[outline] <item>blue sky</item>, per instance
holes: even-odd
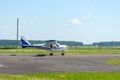
[[[20,26],[19,33],[19,40],[21,35],[25,37],[30,40],[47,40],[52,39],[61,40],[78,41],[86,43],[89,43],[103,41],[120,41],[120,0],[0,0],[0,39],[16,39],[16,18],[19,17],[19,28]]]

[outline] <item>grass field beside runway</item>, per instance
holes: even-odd
[[[119,80],[120,78],[120,72],[78,72],[68,73],[56,72],[52,72],[50,73],[41,73],[27,74],[21,75],[7,74],[0,74],[0,80]]]
[[[120,53],[120,46],[107,47],[101,46],[102,47],[94,46],[71,46],[73,47],[68,47],[68,51],[65,51],[65,53],[70,54],[74,54],[72,53],[77,54],[115,54]],[[23,55],[23,53],[27,54],[25,53],[30,54],[36,54],[34,53],[39,54],[37,53],[41,54],[39,53],[45,53],[45,54],[49,53],[49,51],[43,50],[42,49],[28,48],[23,49],[20,47],[17,48],[19,49],[15,49],[15,47],[8,47],[0,46],[0,53],[16,53],[16,54],[20,53],[18,54],[22,53]],[[53,52],[56,53],[62,53],[60,52]]]
[[[120,65],[120,58],[111,58],[113,59],[109,59],[105,61],[105,63],[110,64]]]

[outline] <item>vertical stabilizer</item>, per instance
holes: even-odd
[[[21,38],[21,43],[20,43],[22,47],[23,48],[27,47],[31,47],[31,45],[22,35]]]

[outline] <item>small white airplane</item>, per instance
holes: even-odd
[[[67,50],[67,46],[65,45],[60,45],[59,42],[58,44],[56,40],[49,40],[44,43],[40,44],[32,44],[26,40],[23,36],[21,36],[21,39],[20,43],[22,47],[22,48],[31,47],[38,48],[46,50],[49,50],[50,52],[50,56],[52,56],[54,51],[61,51],[62,52],[61,55],[64,56],[64,51]]]

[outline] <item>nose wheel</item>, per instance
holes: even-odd
[[[50,56],[53,56],[53,53],[50,53]]]

